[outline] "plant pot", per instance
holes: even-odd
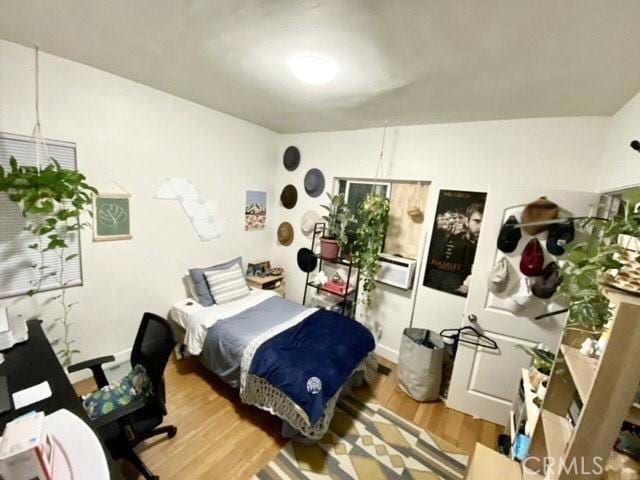
[[[338,256],[339,251],[339,247],[338,243],[336,239],[322,238],[320,239],[321,245],[321,258],[329,260],[335,260]]]
[[[623,252],[615,257],[623,265],[617,272],[613,271],[609,274],[607,283],[611,286],[635,294],[640,294],[640,262],[635,260],[640,254],[640,238],[627,235],[618,235],[618,244],[624,248]]]

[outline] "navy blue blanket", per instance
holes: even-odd
[[[371,333],[361,324],[338,313],[320,309],[301,322],[266,341],[257,349],[248,372],[264,379],[284,393],[307,413],[312,426],[323,416],[326,404],[346,382],[353,371],[374,348],[374,339]]]

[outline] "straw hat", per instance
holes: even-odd
[[[281,245],[287,246],[291,244],[294,237],[294,233],[292,225],[288,222],[283,222],[278,226],[277,234],[278,240]]]

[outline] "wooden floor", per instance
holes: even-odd
[[[178,426],[178,435],[173,439],[154,440],[137,448],[139,454],[154,473],[164,479],[246,479],[256,473],[274,457],[286,441],[280,437],[281,422],[275,417],[256,408],[240,403],[237,391],[226,385],[194,359],[186,359],[178,362],[172,359],[167,367],[166,374],[168,415],[164,423]],[[471,453],[477,441],[495,449],[498,434],[502,432],[503,427],[471,417],[448,408],[441,402],[427,404],[416,402],[401,392],[397,386],[396,365],[384,361],[380,362],[392,369],[388,376],[380,375],[374,385],[361,387],[354,393],[363,400],[374,398],[392,411]],[[79,393],[87,393],[95,388],[93,381],[87,380],[75,385]],[[127,479],[141,478],[127,465],[122,466]]]

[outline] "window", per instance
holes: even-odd
[[[368,181],[356,180],[340,180],[339,193],[344,193],[347,204],[349,208],[352,212],[356,212],[358,205],[365,199],[367,195],[373,193],[390,198],[391,192],[391,183],[387,182]]]
[[[64,270],[60,270],[62,263],[58,252],[45,252],[42,260],[38,251],[28,248],[35,240],[32,234],[24,230],[27,221],[22,215],[17,205],[8,199],[5,194],[0,193],[0,298],[22,295],[32,288],[32,283],[37,277],[37,267],[42,264],[52,267],[50,271],[63,272],[62,279],[57,275],[44,279],[40,291],[56,289],[62,286],[76,286],[82,284],[79,238],[76,233],[69,241],[69,248],[65,249],[64,256],[68,257],[76,253],[74,258],[64,263]],[[0,164],[5,170],[9,168],[9,159],[13,155],[21,165],[36,165],[35,145],[29,136],[0,133]],[[47,140],[47,148],[50,156],[56,158],[63,168],[76,169],[76,148],[74,143]]]

